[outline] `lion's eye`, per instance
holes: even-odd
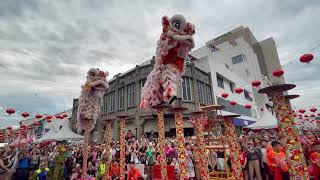
[[[179,21],[173,21],[172,24],[173,27],[177,29],[181,29],[180,28],[181,25]]]
[[[94,72],[90,72],[89,75],[91,76],[95,76],[95,73]]]

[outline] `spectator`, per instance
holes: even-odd
[[[139,180],[143,177],[142,176],[138,168],[135,167],[135,164],[132,160],[129,164],[128,180]]]

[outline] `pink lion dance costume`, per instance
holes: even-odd
[[[88,130],[90,131],[94,128],[96,121],[98,118],[100,114],[102,102],[102,99],[105,93],[105,92],[109,86],[107,81],[106,78],[108,76],[108,72],[106,72],[102,71],[97,68],[90,68],[87,74],[86,81],[85,85],[82,86],[82,90],[78,101],[79,103],[78,107],[77,120],[77,125],[78,131],[84,130]]]
[[[155,64],[154,68],[148,76],[145,84],[142,90],[140,107],[141,109],[148,108],[153,107],[151,106],[167,103],[171,104],[177,95],[177,90],[181,82],[181,78],[183,74],[185,67],[185,59],[187,55],[194,46],[193,34],[195,33],[195,29],[193,24],[186,22],[185,18],[181,15],[175,15],[171,18],[163,17],[162,20],[163,31],[157,44],[156,54],[155,59]]]

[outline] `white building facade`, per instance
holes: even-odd
[[[207,42],[205,45],[195,50],[190,53],[191,57],[189,58],[195,62],[196,66],[206,71],[211,73],[212,84],[215,101],[218,104],[222,104],[226,106],[225,111],[226,111],[242,115],[241,119],[254,120],[259,119],[262,109],[265,109],[266,105],[270,104],[266,95],[260,94],[257,93],[258,89],[252,86],[252,81],[259,80],[262,82],[261,87],[266,86],[266,75],[261,73],[261,64],[254,46],[259,43],[255,38],[249,29],[242,26],[225,34]],[[241,87],[244,91],[240,94],[235,93],[235,89]],[[230,95],[225,99],[221,97],[221,93],[227,93]],[[232,100],[237,102],[237,106],[232,106],[228,103]],[[243,106],[249,103],[252,107],[248,109]]]

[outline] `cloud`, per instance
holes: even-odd
[[[320,39],[316,39],[320,26],[317,22],[320,15],[320,1],[312,0],[305,2],[297,0],[243,1],[234,1],[230,0],[222,1],[203,0],[195,1],[188,0],[182,1],[174,1],[170,0],[154,1],[143,0],[133,1],[72,0],[68,1],[59,0],[53,1],[31,0],[0,1],[0,76],[3,81],[0,85],[0,101],[2,105],[15,107],[34,112],[49,113],[57,112],[71,107],[73,98],[79,95],[80,87],[84,80],[86,71],[91,67],[99,67],[110,71],[111,76],[129,69],[151,58],[155,52],[156,42],[161,31],[161,16],[166,15],[170,16],[176,13],[184,14],[189,21],[196,25],[196,47],[203,46],[205,42],[241,25],[249,27],[259,41],[271,36],[275,38],[281,60],[285,64],[296,60],[300,54],[309,51],[320,43]],[[319,77],[313,75],[320,73],[320,68],[310,68],[297,64],[285,66],[288,81],[298,84],[297,90],[302,95],[301,100],[293,103],[298,105],[302,103],[307,106],[309,101],[318,106],[314,97],[319,96],[319,90],[311,87],[312,82],[319,82]],[[292,73],[299,70],[303,76]],[[35,93],[40,95],[34,98]]]

